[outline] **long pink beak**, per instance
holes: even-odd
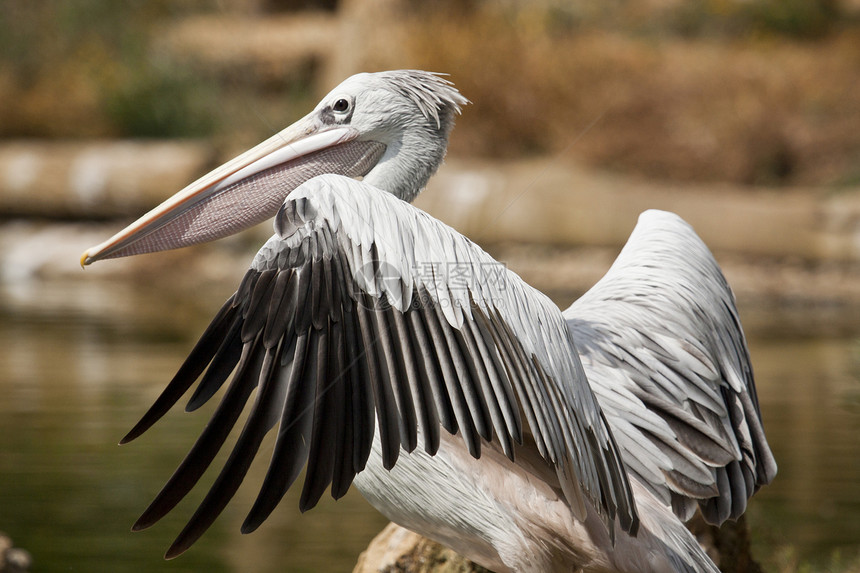
[[[357,140],[359,133],[350,127],[326,128],[311,114],[197,180],[106,241],[85,251],[80,259],[83,267],[99,260],[178,248],[229,236],[273,217],[289,193],[312,177],[326,173],[334,173],[352,177],[363,176],[372,169],[386,148],[379,142]]]

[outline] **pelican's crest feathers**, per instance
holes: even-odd
[[[436,122],[437,128],[441,126],[441,116],[451,113],[461,114],[461,107],[470,103],[468,99],[461,95],[451,82],[444,77],[446,74],[416,70],[398,70],[373,74],[374,78],[384,83],[392,90],[410,99],[418,108],[425,118]]]

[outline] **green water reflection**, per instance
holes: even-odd
[[[261,481],[266,459],[259,460],[238,496],[199,543],[181,558],[166,563],[161,556],[205,492],[200,488],[162,522],[146,532],[131,534],[128,528],[165,481],[199,432],[207,416],[172,413],[141,439],[123,448],[115,445],[174,372],[224,293],[198,293],[193,301],[167,300],[164,295],[116,285],[34,285],[0,292],[0,529],[33,553],[38,571],[132,572],[151,571],[242,571],[273,572],[350,571],[360,551],[386,522],[354,492],[335,504],[328,500],[304,516],[297,511],[297,488],[259,531],[249,536],[239,535],[239,527]],[[753,337],[751,344],[768,435],[781,468],[776,482],[758,494],[750,509],[750,519],[760,554],[782,545],[794,545],[804,559],[823,559],[838,547],[851,554],[857,553],[860,528],[860,348],[854,336],[825,337],[773,336],[773,324],[766,339]]]
[[[795,545],[803,555],[817,562],[826,562],[837,549],[844,555],[856,555],[860,549],[860,341],[856,338],[787,339],[752,340],[751,351],[756,368],[760,398],[770,444],[779,463],[778,479],[756,497],[751,512],[755,522],[763,525],[755,534],[760,545]]]
[[[349,571],[368,542],[386,523],[355,491],[335,504],[329,498],[305,516],[297,510],[300,488],[290,494],[265,525],[252,536],[240,536],[239,525],[253,502],[254,486],[262,481],[263,463],[253,468],[247,485],[200,542],[180,558],[166,563],[161,557],[206,491],[199,487],[188,500],[149,531],[131,534],[130,527],[170,474],[197,436],[207,416],[169,415],[151,432],[128,446],[115,445],[170,378],[206,319],[191,312],[159,316],[147,312],[114,314],[113,309],[155,308],[156,299],[119,288],[121,302],[93,299],[94,309],[69,307],[69,300],[78,294],[67,289],[57,293],[43,287],[23,305],[11,305],[6,292],[0,314],[0,529],[33,554],[37,571],[134,572],[231,571],[288,572]],[[210,484],[214,476],[209,471],[203,480]],[[114,297],[114,288],[102,294]]]

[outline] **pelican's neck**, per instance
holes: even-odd
[[[411,202],[423,189],[441,164],[446,152],[448,129],[439,130],[426,128],[422,126],[406,130],[386,142],[386,150],[376,165],[364,178],[365,182],[395,195],[404,201]]]

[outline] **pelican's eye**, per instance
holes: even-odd
[[[345,112],[349,110],[350,104],[348,100],[344,98],[341,98],[336,101],[332,107],[333,111],[338,112]]]

